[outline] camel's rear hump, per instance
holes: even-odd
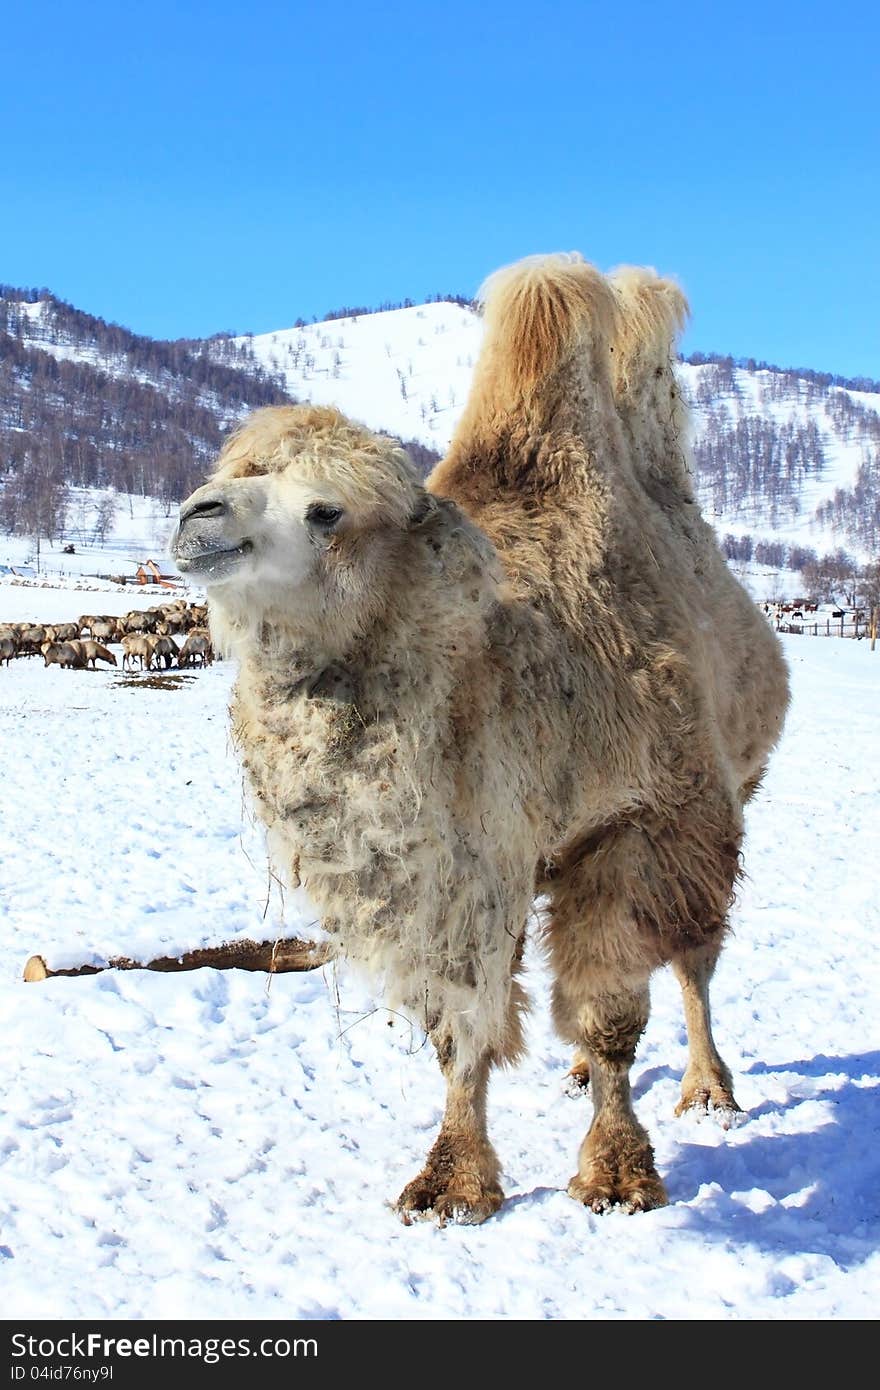
[[[656,483],[673,489],[679,500],[694,502],[690,453],[690,427],[688,414],[675,369],[677,339],[691,316],[688,301],[679,284],[647,267],[621,266],[611,274],[610,281],[619,305],[618,329],[612,348],[614,394],[635,469],[651,492]],[[654,493],[656,500],[668,505],[672,498]]]
[[[612,273],[610,280],[617,297],[620,309],[617,332],[613,347],[615,389],[618,394],[641,387],[650,368],[663,367],[669,360],[673,345],[690,318],[690,307],[682,288],[673,280],[659,275],[648,267],[620,266]]]

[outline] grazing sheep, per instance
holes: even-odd
[[[187,601],[182,599],[170,601],[159,606],[159,612],[161,616],[161,622],[170,624],[170,630],[179,631],[181,622],[185,620],[187,609]]]
[[[133,610],[124,615],[119,622],[124,633],[144,633],[152,631],[156,619],[146,610]]]
[[[47,640],[45,626],[34,624],[21,624],[19,631],[19,651],[23,654],[30,655],[37,654],[40,650],[43,643]]]
[[[77,640],[79,635],[79,629],[77,623],[66,623],[48,624],[44,625],[43,629],[45,641],[59,642]]]
[[[155,638],[153,645],[153,657],[157,666],[163,661],[166,669],[170,668],[175,661],[179,661],[179,649],[171,637],[167,635],[160,635]]]
[[[120,640],[121,634],[116,619],[102,618],[93,619],[89,633],[93,639],[104,644]]]
[[[788,699],[787,672],[777,640],[730,571],[690,492],[682,405],[670,364],[685,305],[679,290],[649,273],[607,278],[578,257],[550,257],[505,268],[487,282],[484,339],[468,402],[447,456],[423,486],[402,449],[327,408],[300,406],[259,410],[227,441],[211,479],[182,505],[173,545],[177,565],[208,588],[213,639],[239,662],[231,713],[234,737],[277,871],[308,890],[337,949],[384,982],[387,1003],[416,1017],[433,1040],[447,1087],[445,1116],[424,1168],[398,1197],[398,1212],[478,1223],[501,1205],[500,1165],[485,1124],[490,1070],[522,1055],[524,994],[518,978],[528,917],[537,893],[546,904],[545,932],[554,976],[554,1019],[588,1074],[594,1113],[568,1192],[593,1211],[652,1209],[667,1201],[648,1135],[633,1112],[629,1074],[648,1016],[651,973],[670,963],[681,985],[690,1049],[679,1109],[716,1110],[725,1122],[738,1107],[709,1025],[709,982],[724,940],[740,862],[744,802],[754,791],[781,730]]]

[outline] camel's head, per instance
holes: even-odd
[[[182,503],[171,549],[179,570],[207,587],[213,611],[219,607],[238,628],[282,611],[292,628],[305,634],[338,620],[343,611],[361,622],[383,582],[387,584],[396,546],[428,502],[407,453],[392,440],[374,434],[328,407],[293,406],[265,408],[254,413],[225,444],[211,479]]]

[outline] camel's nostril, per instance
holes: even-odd
[[[204,518],[220,517],[228,510],[228,505],[225,499],[220,495],[213,495],[182,506],[180,513],[180,520],[181,524],[195,517]]]

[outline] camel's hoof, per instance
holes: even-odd
[[[453,1182],[441,1190],[434,1184],[420,1177],[406,1187],[396,1203],[396,1210],[403,1224],[410,1225],[415,1220],[432,1220],[441,1228],[450,1223],[468,1225],[480,1224],[497,1211],[503,1203],[503,1192],[496,1186],[483,1187],[471,1181],[465,1181],[457,1185]]]
[[[697,1116],[711,1116],[725,1131],[738,1124],[738,1117],[745,1115],[729,1089],[717,1085],[710,1090],[703,1089],[683,1095],[675,1109],[675,1115],[679,1118],[687,1114]]]
[[[571,1180],[567,1190],[567,1194],[599,1215],[617,1209],[628,1214],[656,1209],[668,1204],[668,1198],[662,1181],[655,1175],[642,1175],[626,1181],[621,1180],[614,1184],[587,1180],[576,1174]]]
[[[563,1093],[570,1098],[582,1098],[589,1094],[589,1071],[573,1068],[565,1077],[563,1085]]]

